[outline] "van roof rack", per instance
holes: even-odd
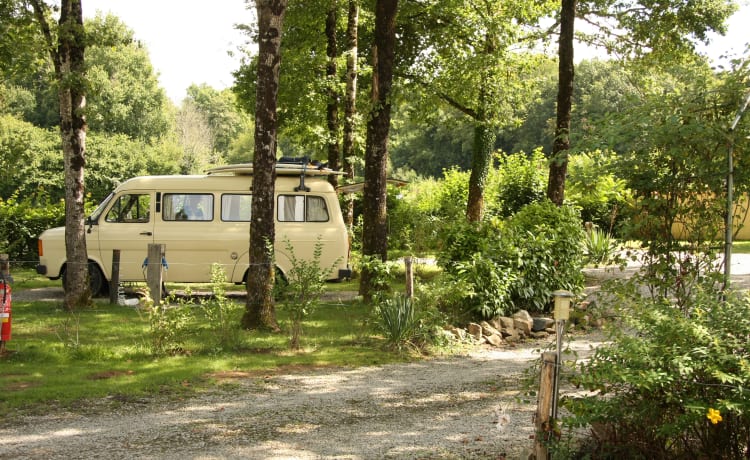
[[[305,157],[283,157],[276,161],[276,175],[287,175],[316,176],[339,175],[345,174],[344,172],[335,170],[328,168],[327,164],[316,161],[311,161]],[[207,170],[207,175],[253,175],[253,163],[243,163],[215,167]]]

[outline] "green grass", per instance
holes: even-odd
[[[7,343],[8,354],[0,358],[0,413],[15,415],[44,411],[50,404],[73,408],[88,398],[115,396],[119,398],[153,394],[178,395],[207,388],[217,384],[213,374],[225,371],[239,371],[260,374],[290,367],[323,366],[358,366],[400,361],[411,358],[402,354],[384,351],[381,339],[374,338],[363,326],[369,308],[357,302],[322,303],[303,325],[302,352],[289,352],[288,321],[283,305],[277,305],[277,315],[284,332],[280,334],[242,331],[238,348],[226,352],[217,346],[214,332],[208,327],[201,308],[195,304],[178,306],[194,313],[176,354],[158,357],[151,352],[151,339],[148,315],[131,307],[111,306],[106,299],[97,299],[96,307],[71,314],[62,310],[56,302],[13,302],[12,340]],[[36,287],[59,286],[59,281],[48,281],[30,272],[14,273],[14,293]],[[238,325],[244,306],[240,303],[233,308],[233,323]],[[355,290],[356,282],[332,284],[342,290]]]
[[[735,253],[747,254],[750,253],[750,241],[734,241],[732,247],[732,252]]]

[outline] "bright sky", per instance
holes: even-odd
[[[85,17],[92,17],[99,11],[116,15],[135,32],[135,37],[146,45],[160,81],[170,99],[179,104],[186,95],[186,89],[192,84],[205,83],[216,89],[223,89],[232,85],[233,79],[231,73],[239,67],[239,54],[231,58],[228,53],[234,51],[246,41],[245,36],[233,28],[236,23],[248,23],[254,19],[254,11],[246,9],[245,0],[215,0],[207,2],[203,0],[82,0]],[[712,44],[707,50],[713,58],[730,51],[737,55],[741,55],[750,39],[750,0],[738,0],[741,9],[729,20],[729,31],[725,37],[716,36]],[[584,57],[582,52],[577,52],[577,57]]]

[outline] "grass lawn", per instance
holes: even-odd
[[[107,299],[97,299],[95,308],[70,313],[62,310],[59,302],[13,302],[12,338],[7,344],[8,353],[0,359],[0,413],[43,412],[49,405],[74,406],[87,398],[110,396],[127,397],[157,393],[178,395],[202,390],[218,383],[216,376],[230,371],[260,376],[290,367],[323,366],[360,366],[406,360],[411,357],[385,350],[380,339],[371,335],[365,324],[369,308],[357,301],[322,303],[304,323],[302,341],[303,351],[290,352],[288,334],[238,330],[244,307],[242,299],[226,304],[234,340],[230,347],[220,341],[223,332],[210,320],[211,314],[199,303],[180,302],[174,305],[175,318],[166,318],[175,328],[179,323],[182,332],[167,340],[169,353],[154,353],[155,338],[168,335],[170,328],[154,329],[146,309],[109,305]],[[14,274],[13,293],[19,293],[30,288],[60,285],[23,270]],[[289,324],[283,305],[277,305],[277,316],[282,329],[288,330]],[[337,290],[347,290],[346,283],[330,285]],[[356,290],[356,284],[352,283],[347,289]]]

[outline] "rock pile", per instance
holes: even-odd
[[[450,326],[446,328],[445,333],[450,339],[462,341],[469,340],[481,343],[488,343],[494,346],[501,346],[516,343],[528,338],[543,339],[555,334],[555,323],[553,319],[545,317],[533,317],[525,310],[520,310],[511,317],[498,316],[488,321],[483,321],[479,323],[469,323],[466,329]]]

